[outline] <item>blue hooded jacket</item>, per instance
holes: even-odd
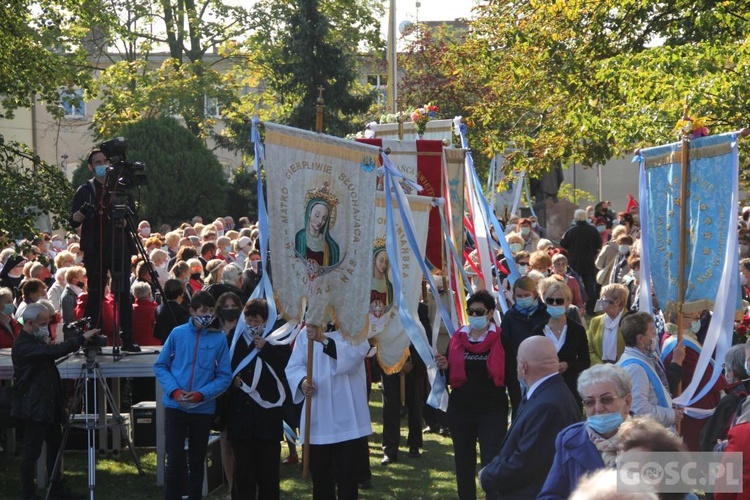
[[[192,318],[186,324],[176,327],[169,336],[154,366],[154,374],[164,390],[163,403],[165,407],[198,414],[213,414],[215,410],[215,398],[227,389],[230,384],[232,376],[228,346],[225,335],[220,330],[197,328]],[[193,391],[201,392],[204,399],[201,403],[184,405],[177,402],[171,395],[178,388],[186,392]]]

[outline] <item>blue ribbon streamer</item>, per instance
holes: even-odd
[[[258,217],[262,269],[267,270],[267,255],[269,228],[268,216],[261,178],[261,160],[265,167],[265,150],[260,138],[258,127],[258,117],[252,119],[251,141],[254,145],[254,157],[253,166],[257,179]],[[272,285],[267,271],[263,271],[260,282],[249,299],[265,298],[268,306],[268,316],[262,336],[264,338],[272,331],[278,316]],[[246,328],[244,315],[240,315],[230,347],[230,358],[233,357],[237,342]],[[234,370],[233,377],[238,375],[259,353],[258,349],[253,349],[238,365]]]

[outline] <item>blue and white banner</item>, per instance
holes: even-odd
[[[686,290],[684,300],[686,312],[693,313],[713,308],[727,256],[728,233],[736,230],[736,200],[732,195],[732,176],[738,176],[738,157],[732,134],[722,134],[692,140],[689,149],[690,158],[687,209],[688,222],[687,255],[685,270]],[[642,161],[645,170],[647,217],[644,222],[647,226],[647,242],[651,270],[659,270],[651,274],[654,290],[662,308],[668,312],[676,310],[678,285],[679,227],[681,170],[681,142],[641,150]],[[734,297],[737,307],[741,303]]]
[[[712,387],[722,372],[711,362],[714,352],[716,360],[723,360],[730,346],[735,313],[741,309],[741,298],[739,284],[736,215],[738,199],[738,167],[737,133],[729,133],[691,140],[689,151],[689,175],[686,226],[689,232],[685,268],[686,291],[684,311],[691,314],[706,309],[714,311],[692,381],[674,401],[677,405],[690,406],[696,402],[701,394],[696,395],[699,383],[708,369],[712,368],[712,376],[707,386]],[[642,150],[635,160],[640,162],[640,188],[642,232],[641,285],[641,309],[650,310],[649,277],[659,304],[668,311],[676,310],[678,300],[679,219],[682,151],[680,142]]]

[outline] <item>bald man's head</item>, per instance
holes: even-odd
[[[539,380],[549,375],[559,371],[559,359],[554,344],[550,339],[540,336],[534,336],[525,340],[520,344],[517,357],[518,364],[517,367],[519,380],[523,379],[529,387]]]

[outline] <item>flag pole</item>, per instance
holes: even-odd
[[[303,446],[303,470],[302,475],[304,480],[309,477],[310,445],[311,415],[312,394],[306,397],[305,404],[305,430]],[[324,86],[318,86],[319,95],[316,102],[316,133],[323,133],[323,121],[325,102],[323,96]],[[306,378],[308,385],[313,385],[314,341],[308,341],[307,358],[307,369]],[[308,328],[319,328],[318,326],[308,325]]]

